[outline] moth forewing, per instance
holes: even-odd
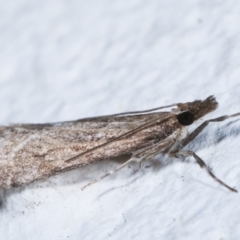
[[[81,119],[72,121],[42,124],[18,124],[4,127],[0,127],[0,188],[9,188],[32,182],[41,179],[85,165],[98,161],[127,154],[132,156],[127,162],[111,172],[113,173],[119,170],[132,161],[140,161],[143,159],[149,159],[161,152],[168,152],[170,156],[179,157],[187,153],[182,151],[182,148],[195,138],[208,123],[212,121],[222,121],[227,117],[206,121],[191,134],[187,136],[187,126],[217,108],[217,103],[214,97],[211,96],[202,101],[198,100],[193,102],[172,104],[168,106],[142,111],[122,113],[98,117]],[[221,181],[205,166],[206,164],[195,154],[188,152],[187,156],[193,156],[201,167],[204,167],[213,178],[221,184],[233,191],[237,191]],[[159,112],[160,109],[171,107],[177,106],[169,112]],[[108,173],[88,184],[89,185],[112,174]],[[240,113],[226,117],[239,116]]]
[[[0,171],[0,187],[7,188],[20,185],[44,178],[97,161],[117,156],[128,153],[132,153],[137,150],[149,146],[162,138],[172,130],[167,128],[163,130],[163,125],[171,125],[172,119],[169,118],[169,113],[152,113],[147,115],[129,116],[116,116],[93,118],[53,124],[27,124],[1,127],[1,143],[0,162],[1,166]],[[74,158],[75,157],[74,161],[69,161]]]

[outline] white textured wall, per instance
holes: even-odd
[[[13,122],[51,122],[132,110],[140,110],[177,102],[181,102],[204,98],[214,93],[220,104],[219,109],[207,117],[219,116],[228,113],[240,112],[240,3],[236,0],[223,1],[219,0],[148,0],[113,1],[107,0],[49,0],[40,1],[32,0],[0,0],[0,122],[1,126]],[[231,193],[215,182],[191,159],[184,163],[166,158],[163,165],[160,156],[151,162],[144,162],[141,169],[135,164],[81,192],[80,188],[91,180],[120,164],[112,161],[105,161],[60,175],[45,181],[1,193],[0,232],[1,240],[84,239],[165,239],[169,240],[180,239],[214,239],[235,240],[240,238],[240,194]],[[235,120],[211,125],[189,146],[200,155],[221,179],[240,190],[240,120]]]

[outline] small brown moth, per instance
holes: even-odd
[[[216,109],[218,104],[213,96],[210,96],[204,100],[198,100],[191,102],[174,104],[143,111],[121,113],[117,114],[56,123],[38,124],[16,124],[8,126],[0,126],[0,188],[5,189],[25,184],[92,163],[102,160],[127,154],[131,156],[126,162],[111,172],[104,175],[88,184],[84,188],[108,176],[121,169],[129,163],[133,161],[140,161],[143,159],[150,159],[160,153],[167,153],[171,157],[186,157],[191,156],[195,159],[199,166],[207,171],[212,178],[233,192],[237,192],[237,190],[229,186],[216,177],[201,158],[192,151],[181,150],[191,141],[211,122],[217,122],[240,115],[240,113],[222,116],[217,118],[208,120],[204,122],[189,135],[187,127],[197,120]],[[160,112],[159,110],[164,108],[175,107],[169,112]]]

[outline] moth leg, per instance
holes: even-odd
[[[142,159],[149,160],[153,158],[155,156],[161,152],[162,152],[168,147],[172,144],[174,143],[174,138],[170,137],[162,141],[161,141],[153,145],[136,152],[133,157],[137,160],[134,161],[140,161],[140,163]]]
[[[168,138],[163,141],[158,142],[151,146],[146,147],[133,153],[132,157],[124,163],[118,167],[111,171],[92,181],[86,185],[81,188],[83,190],[87,187],[109,176],[115,173],[123,168],[131,162],[136,161],[136,162],[140,162],[140,164],[143,159],[150,159],[157,154],[162,151],[171,144],[173,143],[173,138]]]
[[[205,169],[212,178],[216,181],[223,186],[227,188],[231,191],[235,192],[239,192],[236,189],[229,186],[222,181],[214,175],[210,169],[206,164],[195,152],[187,150],[183,150],[175,153],[169,153],[171,154],[178,158],[182,156],[186,157],[190,156],[194,157],[194,158],[201,168]]]
[[[144,159],[146,160],[150,160],[154,157],[161,152],[163,152],[165,149],[173,144],[175,140],[173,137],[170,137],[153,145],[145,148],[136,152],[134,156],[135,160],[133,160],[139,162],[139,166],[141,169],[142,164],[142,160]]]
[[[182,148],[187,145],[187,144],[193,140],[198,136],[200,132],[202,132],[205,127],[207,127],[210,122],[218,122],[226,120],[226,119],[238,116],[240,116],[240,113],[236,113],[236,114],[229,115],[225,115],[217,118],[211,119],[205,121],[197,128],[187,137],[183,140],[181,144],[181,148]]]
[[[132,158],[131,158],[128,160],[117,168],[116,168],[113,170],[105,174],[98,178],[97,178],[80,189],[84,190],[86,187],[87,187],[107,177],[122,169],[123,168],[128,164],[133,161],[135,160]]]

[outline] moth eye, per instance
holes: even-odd
[[[191,125],[194,121],[194,116],[191,112],[187,111],[186,111],[184,112],[183,112],[177,115],[177,118],[180,124],[184,126]]]

